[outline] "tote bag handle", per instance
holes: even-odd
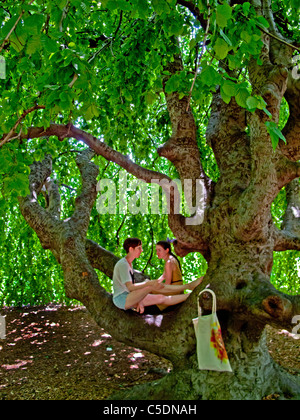
[[[211,293],[211,294],[213,298],[212,312],[213,314],[216,313],[216,296],[214,292],[210,289],[205,289],[199,293],[198,298],[198,315],[201,316],[202,316],[202,308],[200,306],[199,299],[201,294],[205,292]]]

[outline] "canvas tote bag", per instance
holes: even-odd
[[[232,372],[230,364],[222,337],[221,330],[216,311],[216,295],[211,289],[205,289],[199,293],[198,300],[198,318],[193,319],[194,328],[197,342],[197,350],[198,366],[200,370],[204,370],[225,371]],[[199,296],[206,291],[211,294],[213,298],[213,302],[212,313],[209,315],[202,316],[202,310],[199,303]]]

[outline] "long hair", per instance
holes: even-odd
[[[171,243],[167,241],[160,241],[156,243],[158,244],[156,245],[158,245],[162,246],[164,250],[167,250],[168,248],[170,255],[171,255],[176,259],[179,265],[179,268],[182,274],[182,272],[181,265],[179,259],[177,257],[172,251]]]

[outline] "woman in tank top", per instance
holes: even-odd
[[[157,255],[159,259],[165,259],[165,266],[163,275],[158,280],[164,280],[165,284],[174,285],[183,285],[181,266],[179,261],[177,257],[172,253],[171,244],[167,241],[159,241],[156,245],[156,249]]]

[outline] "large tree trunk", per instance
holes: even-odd
[[[112,399],[147,400],[259,400],[265,397],[276,394],[276,398],[287,399],[299,398],[299,379],[288,374],[278,365],[271,358],[268,351],[265,334],[263,334],[258,342],[244,333],[237,333],[232,337],[226,340],[226,346],[230,349],[229,354],[230,362],[234,373],[209,371],[199,371],[195,355],[185,359],[180,367],[176,368],[162,379],[153,383],[140,385],[126,391],[114,394]]]

